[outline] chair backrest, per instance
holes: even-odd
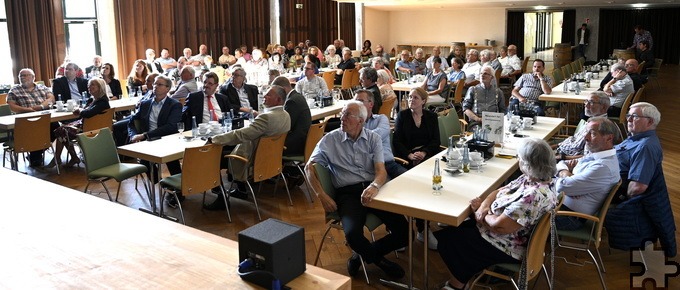
[[[526,72],[527,72],[527,68],[530,58],[528,55],[527,58],[526,56],[522,63],[522,72],[521,72],[522,74]]]
[[[330,70],[332,71],[323,72],[322,77],[326,83],[328,89],[331,90],[332,90],[334,86],[335,74],[335,70]]]
[[[635,93],[635,94],[631,102],[631,105],[636,103],[639,102],[644,91],[645,87],[643,84]]]
[[[380,108],[378,113],[387,116],[388,119],[391,119],[391,114],[396,98],[394,97],[390,98],[386,98],[383,102]]]
[[[284,134],[266,137],[261,137],[258,143],[253,164],[253,178],[254,182],[257,182],[269,179],[280,174],[281,173],[283,164],[282,159],[283,149],[287,133],[282,133]]]
[[[453,102],[454,104],[458,104],[462,103],[463,98],[463,94],[465,81],[464,79],[461,79],[457,81],[454,93]]]
[[[9,105],[7,104],[1,104],[0,107],[0,116],[4,116],[11,115],[11,111]]]
[[[330,171],[328,168],[316,162],[313,166],[318,179],[323,189],[330,197],[334,199],[335,195],[335,189],[332,183],[332,179]]]
[[[448,138],[452,136],[456,139],[459,137],[462,131],[461,125],[457,114],[455,110],[449,109],[447,113],[438,115],[438,120],[440,140],[440,144],[443,146],[448,146]]]
[[[222,146],[211,144],[202,146],[186,148],[184,154],[182,168],[182,193],[186,195],[200,193],[204,192],[220,185],[221,174],[220,173],[220,165],[222,150]]]
[[[622,105],[620,114],[619,119],[619,123],[623,124],[625,128],[625,126],[627,122],[626,119],[626,114],[628,114],[631,103],[634,96],[635,92],[631,92],[626,98],[623,104]]]
[[[569,64],[571,67],[573,73],[579,73],[580,71],[578,67],[578,63],[574,61]]]
[[[341,89],[346,90],[346,89],[350,89],[352,86],[352,79],[355,73],[356,73],[356,69],[352,68],[353,69],[345,69],[343,73],[341,85]]]
[[[612,186],[609,193],[606,198],[603,202],[597,215],[599,222],[597,223],[593,233],[594,235],[594,244],[596,248],[600,248],[599,247],[601,241],[601,237],[602,229],[604,225],[606,215],[612,201],[622,183],[622,180],[619,180],[619,182]]]
[[[526,281],[530,281],[540,274],[544,262],[546,242],[550,233],[551,223],[550,221],[551,213],[547,212],[540,218],[538,223],[535,226],[530,237],[527,247],[527,252],[525,257],[526,261],[526,275],[527,273]]]
[[[326,122],[320,122],[322,123],[312,124],[308,131],[307,138],[305,143],[304,156],[304,164],[308,161],[316,145],[321,139],[323,136],[326,124]]]
[[[14,151],[18,153],[36,151],[46,149],[51,147],[50,132],[50,122],[51,118],[50,114],[45,114],[41,115],[28,117],[18,117],[15,119],[14,136]]]
[[[6,93],[2,93],[4,94],[0,94],[0,105],[8,104],[7,103],[7,96],[8,94]]]
[[[90,131],[103,128],[107,128],[112,129],[113,121],[115,110],[111,108],[104,111],[100,114],[98,114],[89,118],[83,118],[83,131]]]
[[[553,70],[552,75],[554,80],[554,84],[557,85],[561,83],[564,79],[561,69],[558,68]]]
[[[583,68],[585,64],[585,59],[584,57],[580,57],[577,61],[579,65],[580,70],[583,70]]]
[[[359,70],[355,70],[353,74],[352,75],[350,84],[352,88],[360,86],[360,75]]]
[[[641,74],[645,64],[646,64],[646,61],[642,61],[641,64],[640,62],[637,68],[637,71],[635,71],[639,74]]]
[[[566,64],[566,65],[562,67],[567,70],[566,71],[566,72],[564,76],[565,78],[569,78],[574,72],[572,67],[571,64]]]
[[[102,128],[98,130],[86,131],[77,135],[77,140],[83,154],[87,174],[101,168],[115,164],[120,163],[115,142],[113,138],[112,131],[108,128]]]

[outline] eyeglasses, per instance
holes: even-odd
[[[346,119],[350,117],[357,118],[359,118],[359,116],[354,115],[347,112],[341,112],[340,117],[340,119]]]
[[[585,100],[584,101],[584,105],[591,105],[591,106],[595,104],[600,104],[600,102],[599,101]]]
[[[641,116],[634,113],[635,114],[627,114],[625,115],[626,119],[627,120],[631,118],[632,116],[633,120],[639,120],[641,118],[650,118],[652,117],[645,116]]]

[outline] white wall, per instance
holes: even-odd
[[[506,12],[504,8],[480,9],[435,10],[415,11],[393,11],[389,12],[372,9],[367,7],[365,11],[364,27],[366,38],[371,40],[373,44],[382,43],[388,51],[400,44],[442,44],[448,46],[453,42],[477,43],[484,46],[484,39],[496,40],[496,50],[499,50],[500,46],[505,45],[506,19]]]

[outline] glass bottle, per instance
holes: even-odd
[[[435,166],[433,171],[432,182],[433,195],[441,195],[441,188],[443,187],[441,183],[442,181],[442,177],[440,171],[440,169],[439,158],[435,158]]]
[[[192,116],[192,126],[191,130],[192,132],[192,136],[193,138],[197,138],[198,136],[198,128],[196,118],[196,116]]]
[[[463,172],[468,173],[470,170],[470,166],[469,149],[467,143],[464,143],[463,148],[463,160],[462,164],[463,168]]]

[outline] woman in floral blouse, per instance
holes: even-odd
[[[556,170],[554,157],[550,146],[542,139],[532,138],[527,140],[518,148],[519,166],[523,174],[515,180],[491,193],[484,200],[477,198],[471,201],[471,207],[474,212],[474,219],[469,219],[457,227],[448,227],[433,234],[438,240],[438,251],[453,277],[444,284],[443,289],[462,289],[473,276],[488,266],[499,263],[520,263],[525,256],[526,248],[531,232],[542,216],[556,206],[557,195],[550,183]]]

